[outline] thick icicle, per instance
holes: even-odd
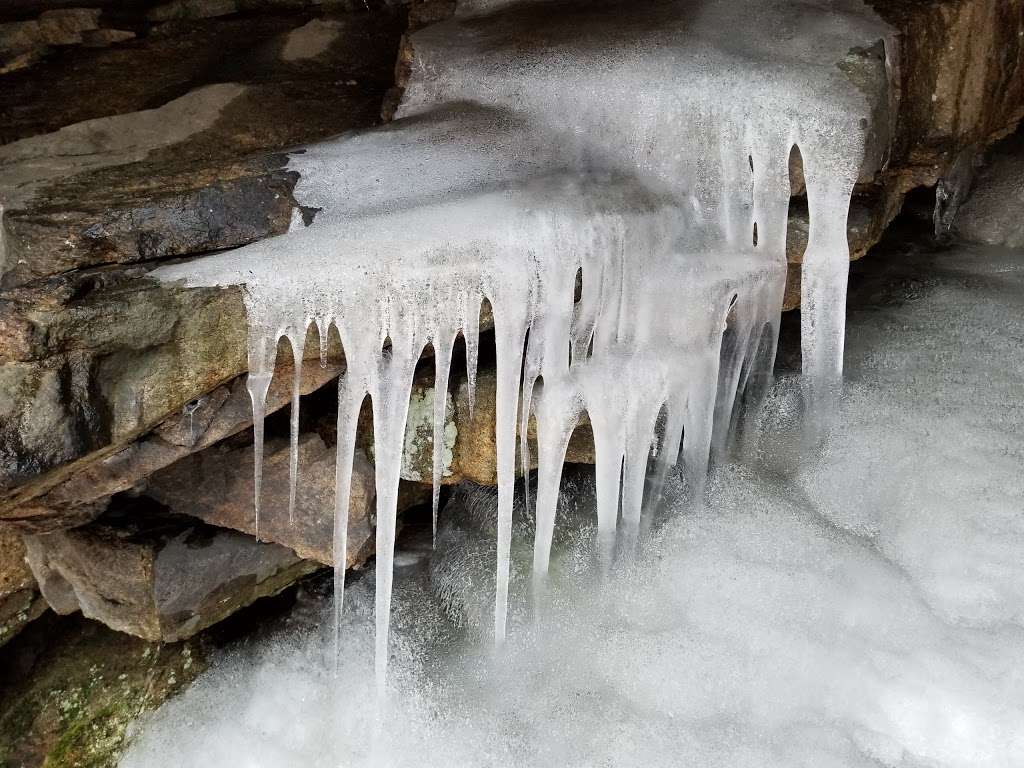
[[[463,334],[466,356],[467,394],[470,416],[475,411],[475,400],[479,345],[479,322],[482,299],[478,293],[470,292],[465,295],[463,318]]]
[[[315,319],[318,332],[320,365],[322,369],[326,369],[328,365],[329,343],[329,321],[325,318],[318,316]]]
[[[494,614],[494,637],[496,645],[502,644],[505,638],[509,587],[511,538],[515,471],[515,445],[517,409],[522,356],[526,326],[525,307],[512,306],[505,308],[500,301],[496,307],[492,298],[494,313],[497,378],[495,406],[495,432],[497,479],[498,483],[496,591]]]
[[[570,438],[578,420],[580,406],[576,397],[571,393],[568,400],[554,389],[560,385],[554,382],[539,392],[536,401],[538,471],[535,506],[536,523],[533,562],[533,577],[535,583],[545,577],[548,571],[562,469]]]
[[[422,341],[418,342],[413,324],[406,318],[395,317],[396,322],[389,328],[392,347],[383,352],[378,362],[379,372],[372,385],[371,396],[373,416],[376,466],[376,563],[377,571],[375,608],[376,634],[375,665],[378,691],[384,692],[388,658],[394,551],[397,515],[397,499],[405,431],[409,405],[409,398],[415,366],[423,347]]]
[[[814,154],[804,158],[809,216],[808,244],[803,259],[801,290],[801,343],[808,405],[815,431],[820,431],[823,416],[831,411],[841,387],[845,324],[845,301],[848,279],[849,249],[847,237],[847,216],[856,176],[856,167],[851,165],[842,173],[836,175],[818,168]]]

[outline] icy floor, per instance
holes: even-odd
[[[711,506],[701,514],[681,514],[649,544],[642,564],[601,584],[591,576],[558,587],[544,627],[513,626],[503,655],[455,639],[415,577],[396,579],[390,699],[378,726],[373,703],[372,578],[349,588],[345,663],[337,683],[325,668],[326,645],[312,601],[272,638],[232,651],[187,692],[147,720],[122,766],[485,766],[687,766],[745,768],[776,766],[1024,766],[1024,252],[958,249],[907,268],[917,278],[890,277],[860,284],[848,330],[847,395],[825,448],[801,453],[785,440],[794,389],[780,382],[766,412],[778,442],[761,445],[758,460],[719,469],[710,482]]]

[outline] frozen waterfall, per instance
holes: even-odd
[[[347,370],[339,380],[335,563],[344,563],[349,486],[357,418],[365,397],[371,399],[375,440],[377,507],[376,665],[379,685],[386,672],[398,484],[410,392],[416,364],[429,345],[436,359],[436,388],[447,389],[453,345],[460,334],[466,343],[468,378],[474,380],[483,300],[492,310],[497,361],[498,563],[494,624],[497,643],[505,638],[516,441],[532,412],[538,421],[534,577],[546,574],[563,458],[571,431],[584,411],[593,425],[596,451],[599,536],[606,554],[615,543],[620,514],[625,536],[634,538],[646,500],[657,494],[657,475],[679,459],[694,489],[701,489],[712,449],[725,450],[737,398],[763,381],[772,368],[784,287],[790,155],[800,148],[811,224],[802,272],[804,366],[811,406],[822,411],[841,383],[847,265],[846,217],[864,155],[871,114],[863,95],[835,64],[836,52],[869,47],[882,38],[892,56],[888,29],[854,0],[802,4],[753,0],[707,0],[703,2],[462,4],[456,17],[414,34],[415,67],[396,121],[372,131],[339,137],[291,155],[289,168],[300,174],[294,197],[315,215],[308,226],[298,214],[288,234],[194,262],[158,269],[156,276],[197,286],[244,285],[249,326],[249,380],[256,436],[256,511],[258,523],[264,405],[280,337],[288,338],[299,370],[308,327],[316,325],[323,346],[333,325],[344,349]],[[298,384],[292,412],[291,498],[297,481]],[[655,483],[646,482],[653,449]],[[339,611],[344,572],[337,568]],[[434,458],[435,487],[442,463]]]

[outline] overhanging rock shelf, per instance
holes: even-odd
[[[283,335],[300,361],[308,326],[316,324],[324,341],[336,326],[348,366],[339,383],[335,563],[345,563],[345,524],[356,423],[365,396],[372,400],[377,472],[377,672],[385,676],[398,483],[409,396],[416,362],[429,344],[436,355],[437,387],[446,388],[454,341],[464,336],[470,382],[475,372],[480,307],[486,298],[493,312],[497,359],[498,549],[495,637],[505,637],[517,420],[536,414],[538,442],[536,575],[547,569],[561,464],[573,426],[585,410],[594,429],[600,538],[611,547],[619,511],[628,535],[639,525],[649,458],[654,450],[659,473],[680,454],[685,474],[700,488],[713,444],[724,447],[737,396],[764,379],[772,368],[784,287],[790,156],[796,146],[802,159],[811,222],[802,279],[802,356],[812,407],[822,410],[841,382],[848,248],[845,229],[850,199],[862,165],[882,162],[865,154],[869,134],[889,131],[857,85],[836,63],[838,51],[868,50],[882,42],[894,61],[890,30],[855,0],[813,3],[707,0],[703,2],[460,4],[456,17],[414,34],[415,66],[396,120],[382,129],[338,138],[293,154],[288,167],[300,174],[294,196],[313,216],[297,216],[287,234],[192,263],[156,270],[157,277],[194,286],[245,285],[249,327],[249,385],[255,417],[258,512],[263,403],[273,372],[274,350]],[[443,397],[436,397],[435,436],[444,427]],[[298,439],[298,383],[292,411],[293,447]],[[292,498],[299,472],[292,460]],[[442,463],[434,456],[435,488]]]

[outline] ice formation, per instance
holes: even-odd
[[[386,670],[398,481],[414,366],[429,344],[437,360],[436,388],[445,389],[456,336],[465,339],[470,382],[475,371],[481,305],[486,298],[493,314],[497,367],[498,544],[494,633],[499,644],[505,636],[517,423],[535,412],[539,429],[534,570],[541,579],[547,567],[562,457],[576,420],[586,410],[595,435],[599,532],[606,552],[614,541],[618,516],[629,534],[639,525],[651,449],[661,472],[679,456],[694,486],[702,484],[712,446],[725,447],[736,397],[771,369],[784,284],[789,158],[795,146],[802,156],[811,224],[803,265],[804,359],[814,402],[836,391],[841,375],[847,266],[846,215],[864,153],[870,111],[864,96],[836,65],[837,52],[869,47],[889,34],[856,0],[807,3],[707,0],[703,2],[462,4],[458,17],[415,34],[416,66],[398,118],[387,127],[311,146],[289,161],[300,177],[294,196],[315,215],[310,226],[298,215],[290,233],[194,263],[160,269],[159,277],[195,285],[244,284],[249,322],[249,384],[254,414],[257,525],[259,509],[264,404],[279,338],[287,337],[298,364],[309,325],[318,327],[322,346],[332,325],[339,334],[348,367],[339,384],[335,563],[345,563],[345,524],[357,415],[367,394],[372,402],[377,487],[377,674],[382,682]],[[297,436],[298,386],[292,407],[293,453]],[[292,458],[292,498],[299,470]]]
[[[272,642],[244,644],[145,723],[122,768],[176,768],[181,765],[258,765],[264,768],[359,766],[700,766],[704,768],[1008,768],[1024,762],[1024,472],[1024,253],[957,248],[911,261],[904,253],[877,260],[906,271],[862,293],[880,299],[850,316],[847,385],[826,448],[799,459],[795,476],[734,466],[718,467],[705,511],[684,508],[652,537],[650,556],[597,585],[592,573],[552,568],[551,607],[542,631],[512,631],[502,658],[454,643],[438,589],[419,585],[407,569],[397,575],[393,666],[390,672],[386,738],[371,746],[366,736],[373,723],[373,593],[370,579],[352,585],[346,618],[343,687],[323,684],[331,648],[314,600],[307,626],[296,613]],[[774,459],[788,447],[778,434],[790,383],[782,381],[769,396],[763,454]],[[466,576],[432,557],[431,568],[447,568],[449,582]],[[473,554],[460,546],[460,567]]]

